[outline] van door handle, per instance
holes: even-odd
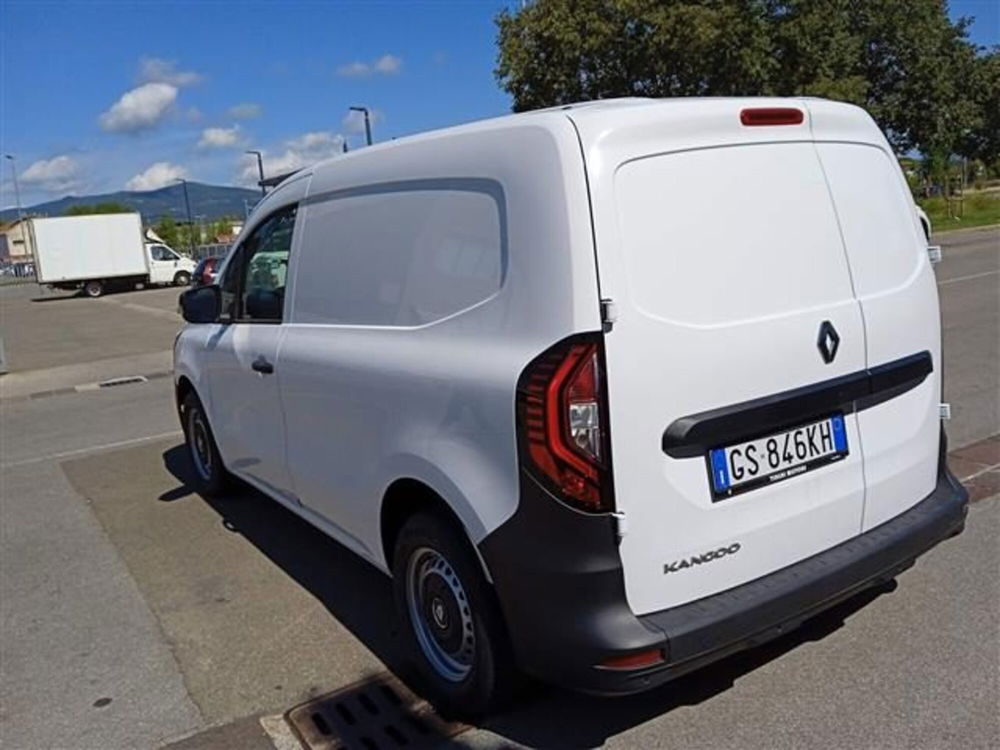
[[[262,374],[272,374],[274,371],[274,367],[272,363],[268,362],[264,356],[260,355],[251,363],[251,369]]]

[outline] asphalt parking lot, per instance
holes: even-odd
[[[0,288],[0,324],[10,373],[0,378],[0,742],[5,748],[274,747],[259,718],[281,714],[304,701],[401,665],[387,579],[304,522],[249,488],[215,501],[199,497],[187,488],[188,467],[172,402],[170,348],[179,324],[175,289],[137,291],[94,300],[40,293],[37,287]],[[858,596],[772,644],[740,654],[645,695],[605,700],[536,686],[518,707],[448,741],[452,746],[762,748],[841,746],[881,748],[998,747],[1000,743],[1000,443],[982,441],[1000,432],[1000,231],[992,229],[944,235],[945,260],[937,269],[943,317],[946,398],[954,408],[948,432],[953,449],[967,448],[955,464],[978,488],[965,533],[930,552],[892,586]],[[138,383],[99,388],[97,382],[140,375]]]

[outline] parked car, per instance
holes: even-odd
[[[913,202],[890,146],[869,116],[859,107],[813,99],[610,100],[501,118],[370,147],[302,171],[262,199],[221,271],[219,283],[183,294],[184,328],[175,347],[175,393],[199,492],[220,493],[232,474],[256,487],[393,577],[398,614],[426,695],[450,710],[475,716],[508,697],[520,671],[583,691],[614,695],[645,690],[732,653],[776,637],[841,600],[891,579],[929,548],[963,529],[968,496],[949,471],[941,423],[941,341],[936,285]]]
[[[210,285],[216,283],[220,266],[223,259],[221,256],[210,256],[203,259],[197,264],[191,278],[191,286],[196,287]]]

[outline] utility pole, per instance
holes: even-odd
[[[190,254],[193,259],[195,254],[194,235],[194,230],[189,198],[187,184],[187,180],[183,178],[174,178],[176,179],[173,181],[182,183],[185,203],[186,212],[189,230],[189,238]]]
[[[23,215],[21,202],[19,192],[19,188],[17,176],[16,164],[14,156],[5,153],[5,158],[11,162],[11,167],[12,171],[15,194],[17,214],[19,221],[23,220]]]
[[[349,110],[363,113],[367,145],[372,145],[372,136],[370,118],[370,112],[368,108],[363,106],[350,106]]]
[[[263,197],[266,193],[265,186],[262,184],[264,180],[264,173],[262,159],[262,152],[258,150],[247,150],[246,153],[256,155],[260,184],[261,194]]]

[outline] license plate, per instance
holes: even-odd
[[[843,414],[835,414],[822,420],[738,444],[709,450],[708,463],[714,500],[719,500],[788,479],[844,458],[849,454]]]

